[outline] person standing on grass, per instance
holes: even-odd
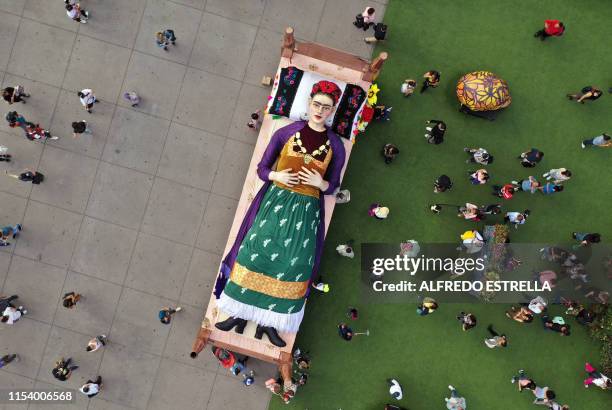
[[[542,175],[549,181],[551,180],[555,184],[561,184],[566,181],[570,179],[572,175],[571,171],[565,168],[560,168],[556,169],[552,169]]]
[[[465,163],[475,163],[483,165],[487,165],[491,164],[494,160],[493,156],[489,154],[487,150],[483,148],[471,148],[465,147],[464,150],[470,157]]]
[[[2,96],[5,101],[10,105],[16,102],[20,102],[24,104],[27,102],[23,99],[31,96],[26,93],[23,86],[19,85],[13,87],[7,87],[2,90]]]
[[[401,94],[405,97],[410,97],[415,91],[417,86],[417,82],[413,79],[406,79],[402,84],[400,88]]]
[[[441,144],[444,140],[444,135],[446,131],[447,127],[443,121],[433,119],[426,122],[427,125],[425,137],[430,144],[434,144],[436,145]]]
[[[504,218],[504,222],[512,224],[517,229],[519,225],[521,225],[525,224],[528,217],[531,211],[527,209],[522,212],[507,212]]]
[[[94,105],[94,104],[98,102],[92,89],[84,89],[80,91],[79,90],[78,94],[81,103],[88,113],[92,114],[92,109]]]
[[[492,337],[490,338],[486,338],[484,342],[486,346],[492,349],[499,347],[507,347],[508,342],[505,334],[499,334],[494,330],[493,325],[490,325],[486,328]]]
[[[0,368],[2,368],[6,366],[8,364],[17,359],[19,362],[19,356],[16,354],[7,354],[1,357],[0,358]]]
[[[355,254],[354,255],[353,245],[354,241],[351,239],[345,244],[341,244],[336,247],[336,251],[342,256],[350,258],[354,258]]]
[[[440,74],[438,71],[434,70],[430,70],[423,75],[424,80],[420,93],[424,93],[426,89],[431,88],[435,88],[439,85],[440,79]]]
[[[557,37],[562,36],[565,30],[565,26],[561,21],[557,20],[545,20],[544,24],[544,28],[538,31],[534,35],[534,37],[538,37],[543,41],[548,37]]]
[[[173,314],[182,310],[182,307],[170,308],[172,307],[164,307],[158,312],[158,317],[161,323],[166,324],[170,324],[172,317]]]
[[[545,153],[533,147],[530,151],[524,152],[517,158],[521,160],[521,166],[529,168],[535,167],[542,159]]]
[[[78,390],[82,392],[82,393],[91,398],[97,395],[102,387],[102,380],[101,376],[98,376],[94,382],[90,379]]]
[[[517,375],[513,376],[511,379],[511,383],[517,383],[518,390],[521,392],[524,390],[529,390],[533,392],[536,388],[536,384],[533,379],[527,377],[525,372],[522,368],[521,370],[519,370]]]
[[[439,193],[444,192],[451,189],[453,185],[451,180],[449,176],[443,174],[443,175],[439,176],[434,183],[434,193]]]
[[[466,399],[459,394],[455,387],[449,385],[448,387],[451,392],[450,398],[445,398],[446,406],[448,410],[465,410],[467,407]]]
[[[597,233],[572,232],[572,238],[580,242],[576,247],[588,246],[594,243],[599,243],[601,240],[601,234]]]
[[[390,164],[400,152],[397,146],[394,145],[389,143],[384,145],[382,150],[382,154],[384,158],[384,160],[386,164]]]
[[[428,315],[436,311],[439,306],[437,302],[433,298],[429,297],[425,297],[422,303],[417,306],[417,310],[416,311],[418,315],[423,316]]]
[[[592,86],[587,86],[582,88],[581,92],[576,94],[567,94],[567,98],[578,102],[584,104],[586,100],[590,100],[594,101],[601,97],[604,93],[600,90]]]
[[[107,344],[107,336],[105,335],[99,335],[89,341],[87,346],[86,349],[87,352],[94,352],[96,351]]]
[[[370,44],[371,44],[385,40],[387,31],[387,25],[383,23],[379,22],[374,25],[374,36],[370,37],[365,37],[364,39],[365,43]]]
[[[460,312],[460,313],[457,317],[457,319],[461,322],[463,331],[466,331],[473,328],[477,325],[477,321],[476,316],[470,313]]]
[[[82,134],[84,133],[91,134],[91,130],[88,127],[88,125],[86,121],[82,120],[83,121],[73,122],[72,124],[73,134],[73,138],[77,138],[78,137]]]
[[[554,193],[563,191],[564,188],[563,185],[559,185],[551,182],[547,182],[546,184],[537,188],[539,191],[546,195],[549,195]]]
[[[612,137],[611,137],[605,133],[603,133],[600,135],[590,139],[586,139],[582,141],[581,146],[584,150],[587,146],[591,147],[592,146],[596,147],[607,148],[612,147]]]
[[[397,380],[395,379],[387,379],[387,382],[389,386],[389,393],[393,398],[397,400],[401,400],[403,397],[403,390],[401,386]]]
[[[27,168],[24,172],[18,175],[16,174],[12,174],[5,170],[5,174],[11,177],[19,180],[23,182],[30,182],[37,185],[41,183],[45,178],[44,174],[36,171],[32,171]]]
[[[354,334],[352,329],[342,322],[338,324],[338,332],[340,337],[346,341],[351,341]]]

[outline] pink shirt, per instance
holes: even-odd
[[[364,19],[364,23],[373,23],[375,20],[375,13],[374,13],[371,15],[370,16],[367,12],[370,7],[368,7],[363,11],[362,15]]]

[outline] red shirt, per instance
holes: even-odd
[[[553,36],[558,36],[562,35],[564,31],[564,27],[560,25],[562,23],[558,20],[545,20],[545,32],[550,35]]]
[[[514,187],[512,184],[507,184],[502,187],[501,191],[503,198],[508,200],[512,198],[513,197]]]

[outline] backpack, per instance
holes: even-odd
[[[363,28],[364,24],[364,18],[362,14],[358,14],[357,16],[356,14],[354,25],[359,28]]]

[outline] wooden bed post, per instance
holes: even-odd
[[[362,79],[365,81],[371,82],[375,81],[379,74],[384,62],[388,57],[388,52],[381,52],[378,57],[373,60],[370,65],[367,72],[363,75]]]
[[[291,27],[286,27],[283,38],[283,43],[281,51],[281,57],[283,57],[291,59],[295,46],[294,29]]]
[[[293,384],[291,375],[292,373],[292,359],[291,355],[287,352],[281,352],[280,354],[279,371],[283,380],[283,384],[287,387],[291,386]]]
[[[201,327],[192,346],[192,350],[189,356],[195,359],[199,353],[203,350],[207,343],[211,332],[211,330],[207,328]]]

